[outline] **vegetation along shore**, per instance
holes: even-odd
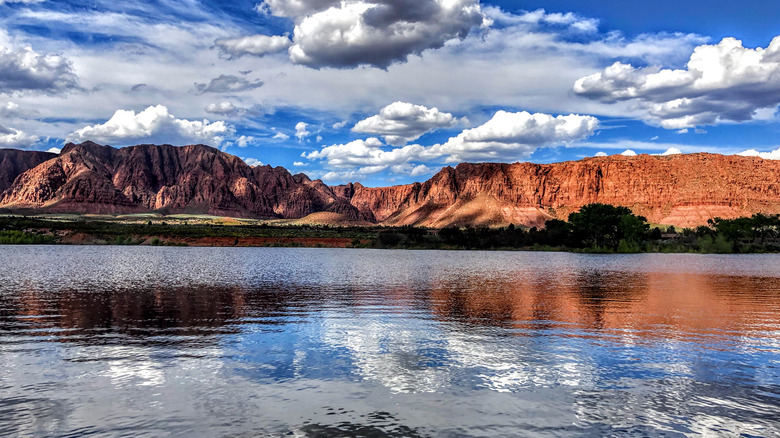
[[[679,229],[670,226],[650,225],[644,217],[635,215],[627,208],[601,204],[589,204],[569,216],[568,221],[548,220],[543,228],[512,226],[497,228],[467,226],[438,229],[417,227],[351,226],[336,226],[325,224],[280,223],[276,221],[255,221],[180,215],[173,217],[35,216],[0,216],[0,244],[98,244],[121,245],[216,246],[354,247],[365,248],[496,250],[545,250],[606,253],[672,252],[713,253],[747,253],[780,252],[780,215],[769,216],[760,214],[747,218],[710,220],[707,226]]]

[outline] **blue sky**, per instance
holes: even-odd
[[[773,41],[780,33],[780,2],[764,0],[748,2],[659,0],[654,2],[600,1],[357,0],[151,1],[0,0],[0,147],[45,150],[61,148],[65,142],[91,140],[117,147],[145,143],[210,144],[253,164],[271,164],[333,183],[359,181],[372,186],[425,180],[443,166],[463,162],[553,162],[622,153],[744,153],[780,159],[778,108],[780,101],[780,39]]]

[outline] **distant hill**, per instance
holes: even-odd
[[[550,218],[566,219],[570,213],[587,204],[597,202],[625,206],[655,223],[683,226],[703,225],[712,217],[732,218],[757,213],[780,214],[780,162],[760,158],[706,154],[662,156],[611,156],[544,165],[528,163],[502,164],[465,164],[445,168],[424,183],[370,189],[358,183],[330,187],[303,174],[293,175],[281,167],[250,167],[238,158],[205,145],[175,146],[142,145],[118,149],[88,142],[66,145],[60,155],[32,152],[0,150],[0,208],[19,211],[92,213],[120,213],[158,211],[165,213],[200,213],[232,216],[298,219],[322,211],[347,221],[364,221],[389,225],[414,225],[440,228],[451,225],[510,225],[540,226]]]

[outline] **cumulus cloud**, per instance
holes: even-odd
[[[5,127],[0,124],[0,146],[10,148],[28,148],[39,140],[38,136],[29,135],[22,131],[17,129]]]
[[[205,111],[208,113],[224,115],[230,115],[236,113],[237,109],[233,103],[228,101],[224,101],[217,103],[212,103],[206,106]]]
[[[433,169],[429,168],[429,167],[425,165],[420,165],[413,167],[409,173],[410,176],[415,177],[432,173]]]
[[[417,139],[426,133],[443,128],[448,128],[456,126],[458,122],[452,114],[441,112],[436,108],[428,108],[424,106],[401,102],[395,102],[379,110],[379,114],[370,117],[357,123],[351,130],[355,132],[382,136],[389,145],[400,146]]]
[[[78,80],[69,60],[61,56],[55,55],[42,55],[28,47],[20,50],[13,50],[0,45],[0,93],[12,93],[29,91],[53,94],[58,94],[68,90],[78,89]]]
[[[252,167],[260,166],[264,165],[263,162],[257,159],[253,158],[248,158],[242,157],[241,159],[248,165]]]
[[[645,110],[645,121],[670,129],[679,130],[728,122],[740,122],[754,119],[758,111],[769,108],[775,108],[780,102],[780,37],[776,37],[767,48],[752,49],[743,47],[742,42],[734,38],[726,38],[716,45],[703,45],[696,47],[688,62],[686,69],[662,69],[658,67],[635,68],[631,65],[618,62],[608,67],[603,71],[577,80],[574,86],[575,94],[606,103],[633,101]]]
[[[605,152],[601,151],[595,154],[595,157],[605,157],[609,155]]]
[[[227,75],[223,74],[218,77],[213,79],[208,83],[195,83],[195,88],[199,94],[208,93],[232,93],[259,88],[265,84],[261,81],[255,81],[253,82],[246,79],[237,77],[233,75]]]
[[[637,153],[634,151],[630,149],[628,149],[621,153],[620,155],[630,157],[637,156]]]
[[[169,112],[168,108],[162,105],[149,107],[138,113],[131,110],[117,110],[113,116],[105,123],[88,126],[77,130],[68,137],[69,141],[79,142],[89,140],[101,143],[120,145],[145,142],[179,144],[204,143],[219,146],[229,137],[235,135],[235,128],[221,121],[211,122],[207,120],[199,121],[193,121],[177,118]]]
[[[308,163],[300,162],[301,161],[297,161],[293,163],[293,166],[300,167],[307,167],[308,165]]]
[[[61,152],[61,148],[52,147],[47,150],[47,152],[56,154],[60,154]]]
[[[344,128],[347,124],[348,123],[345,119],[344,121],[338,122],[333,124],[332,127],[334,129],[338,130]]]
[[[512,113],[504,111],[498,111],[491,120],[478,127],[466,130],[441,145],[432,146],[432,151],[440,155],[448,155],[447,162],[456,162],[470,160],[491,160],[526,159],[539,147],[565,144],[591,136],[598,127],[599,123],[595,117],[578,115],[554,116],[541,113],[531,114],[527,112]]]
[[[780,160],[780,148],[769,152],[760,152],[754,149],[749,150],[742,152],[736,155],[742,156],[753,157],[759,157],[763,159],[774,160]]]
[[[298,122],[295,127],[296,132],[295,133],[296,138],[300,141],[301,141],[312,134],[307,130],[308,124],[304,122]]]
[[[292,41],[288,37],[284,36],[251,35],[247,36],[229,39],[218,39],[215,44],[223,54],[231,58],[246,55],[263,56],[267,54],[278,52],[286,49],[292,45]]]
[[[330,166],[339,167],[360,168],[360,172],[364,174],[374,173],[384,170],[393,165],[400,165],[405,164],[414,159],[418,159],[425,154],[425,148],[418,145],[411,145],[386,151],[382,148],[384,144],[378,138],[373,137],[363,140],[357,140],[344,144],[338,144],[325,147],[320,150],[302,154],[302,157],[309,159],[326,159]]]
[[[272,138],[274,139],[281,140],[286,140],[290,138],[290,136],[286,134],[281,132],[277,132]]]
[[[664,152],[659,155],[666,156],[673,155],[682,154],[682,151],[678,148],[674,147],[670,147]]]
[[[332,179],[370,174],[389,169],[393,172],[417,176],[427,172],[428,168],[421,163],[444,158],[446,162],[457,162],[471,160],[505,161],[509,159],[527,158],[539,147],[565,144],[586,138],[594,133],[598,126],[598,120],[589,116],[570,115],[557,117],[541,113],[533,114],[525,112],[513,113],[499,111],[486,123],[476,128],[466,130],[444,143],[426,147],[415,144],[388,149],[384,143],[376,137],[323,147],[321,150],[301,154],[305,158],[312,160],[325,160],[328,165],[339,170],[328,176]]]
[[[254,142],[255,138],[251,136],[242,135],[240,136],[234,140],[234,144],[239,147],[244,148],[248,146],[250,144]]]
[[[349,68],[365,65],[386,68],[396,62],[404,62],[410,54],[420,55],[424,50],[440,48],[449,40],[465,38],[473,29],[489,25],[489,20],[483,15],[478,0],[346,0],[342,1],[320,0],[265,0],[258,8],[268,14],[292,18],[295,24],[289,55],[292,62],[316,68],[326,67]],[[263,39],[263,48],[257,52],[263,56],[268,40]],[[279,46],[281,50],[281,40],[276,40]]]

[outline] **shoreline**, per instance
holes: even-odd
[[[131,220],[81,217],[55,218],[38,217],[0,216],[0,244],[97,245],[138,246],[241,247],[370,248],[377,249],[422,250],[559,252],[597,254],[640,254],[663,253],[718,254],[747,254],[780,253],[780,239],[774,237],[761,240],[726,242],[711,229],[687,230],[671,234],[655,229],[655,239],[648,232],[642,241],[620,241],[620,245],[569,245],[556,234],[554,228],[537,230],[510,226],[506,228],[475,228],[471,227],[438,229],[355,225],[351,226],[252,223],[240,222],[224,218],[166,218],[151,220]]]

